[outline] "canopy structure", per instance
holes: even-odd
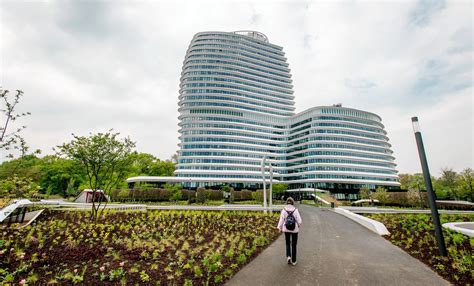
[[[101,201],[109,201],[109,198],[105,195],[103,190],[96,190],[95,192],[91,189],[84,189],[76,198],[73,202],[80,203],[92,203],[92,201],[95,194],[95,200],[96,202]]]

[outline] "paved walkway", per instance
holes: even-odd
[[[303,221],[298,243],[298,262],[297,266],[291,266],[286,263],[284,251],[284,236],[281,236],[260,255],[240,271],[226,285],[374,285],[450,285],[448,283],[426,266],[383,238],[354,222],[328,209],[321,209],[310,206],[298,205]]]

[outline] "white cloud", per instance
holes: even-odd
[[[139,150],[167,159],[176,151],[178,142],[177,107],[180,71],[186,50],[193,35],[206,30],[228,31],[250,29],[264,32],[273,43],[283,46],[293,74],[297,111],[316,105],[328,105],[341,102],[346,106],[374,112],[381,116],[389,134],[401,173],[420,170],[409,117],[419,115],[433,174],[443,167],[452,167],[458,170],[473,166],[472,143],[473,20],[471,2],[356,2],[258,2],[211,1],[198,3],[194,1],[165,2],[67,1],[29,2],[2,1],[0,10],[1,32],[0,84],[7,89],[23,89],[26,93],[21,107],[34,114],[25,121],[28,125],[25,134],[32,147],[40,148],[49,154],[52,147],[70,139],[70,133],[85,134],[91,131],[115,129],[137,141]]]

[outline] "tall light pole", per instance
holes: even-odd
[[[425,152],[423,142],[417,117],[412,117],[412,122],[419,154],[420,159],[426,187],[428,195],[428,199],[431,210],[432,217],[434,225],[436,238],[437,240],[440,253],[441,256],[447,256],[447,252],[439,218],[439,216],[436,204],[436,197],[433,191],[431,179],[428,166]]]
[[[266,211],[267,206],[266,195],[266,186],[265,175],[265,171],[266,155],[264,155],[264,156],[261,163],[261,169],[263,181],[263,206]]]
[[[270,195],[269,202],[269,207],[272,208],[272,192],[273,176],[273,167],[270,161],[269,162],[270,181],[270,192],[269,197]]]

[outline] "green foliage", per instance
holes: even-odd
[[[106,133],[91,134],[88,136],[78,136],[73,134],[73,140],[58,146],[57,154],[72,160],[84,168],[89,188],[93,190],[92,197],[93,197],[92,206],[91,218],[97,218],[99,208],[101,203],[96,204],[95,199],[95,192],[102,189],[106,194],[110,195],[111,190],[114,188],[126,178],[131,155],[136,144],[128,138],[122,139],[118,139],[119,133],[114,133],[110,131]]]
[[[181,191],[182,195],[182,198],[188,201],[188,204],[191,204],[196,202],[196,191],[190,190],[183,190]]]
[[[233,188],[228,185],[224,185],[221,187],[221,191],[224,192],[231,192],[232,189],[233,191]]]
[[[0,166],[0,179],[6,179],[14,175],[19,177],[31,179],[32,181],[41,186],[41,189],[45,192],[49,190],[50,194],[55,195],[60,195],[65,197],[71,195],[76,195],[79,185],[85,181],[85,174],[81,166],[73,161],[49,155],[42,158],[38,158],[33,155],[28,155],[20,158],[4,162]],[[15,171],[12,175],[11,169],[15,169]]]
[[[157,158],[150,154],[144,153],[132,153],[129,159],[131,162],[128,173],[128,177],[139,176],[173,176],[175,169],[175,163],[169,160],[163,161]]]
[[[206,194],[206,190],[205,189],[200,187],[200,188],[197,189],[196,200],[197,203],[205,203],[207,198]]]
[[[180,184],[172,184],[166,183],[164,186],[165,189],[169,191],[171,195],[170,198],[171,201],[177,201],[181,200],[182,196],[182,191],[181,193],[182,187]]]
[[[4,179],[0,181],[0,197],[5,198],[29,198],[40,190],[40,187],[29,178],[17,177],[15,174],[14,176]]]
[[[127,189],[122,189],[120,190],[119,191],[117,197],[120,200],[124,201],[129,198],[130,194],[130,191]]]
[[[389,198],[389,196],[385,188],[381,187],[378,187],[373,195],[373,198],[378,200],[381,204],[385,204],[388,202]]]
[[[438,200],[467,200],[474,201],[474,171],[470,168],[464,169],[462,172],[458,173],[449,168],[444,168],[440,177],[439,178],[431,177],[433,187]],[[408,190],[426,190],[423,175],[424,174],[419,173],[415,174],[400,174],[399,176],[401,185],[401,189]]]
[[[206,190],[205,192],[207,200],[208,199],[214,201],[222,200],[223,199],[223,195],[222,191],[218,190]]]
[[[129,212],[108,211],[98,218],[94,224],[90,224],[88,213],[83,211],[68,211],[46,210],[34,224],[20,229],[7,228],[0,232],[0,254],[4,262],[0,269],[0,281],[18,285],[20,280],[25,279],[30,283],[46,284],[46,280],[56,284],[119,285],[154,285],[160,278],[162,285],[201,284],[206,281],[222,283],[225,279],[231,276],[254,255],[262,250],[280,235],[275,228],[279,215],[254,212],[165,211]],[[82,253],[78,256],[71,256],[71,253]]]
[[[252,194],[253,192],[249,190],[242,190],[240,194],[241,195],[240,198],[242,201],[247,200],[252,200],[253,198],[252,199]]]
[[[371,190],[366,187],[365,187],[361,189],[360,190],[359,194],[361,199],[370,199],[372,195]]]
[[[252,198],[256,201],[261,203],[262,201],[263,203],[263,190],[258,190],[254,192],[252,192]],[[270,193],[268,189],[266,191],[266,196],[268,202],[270,194]]]
[[[278,198],[286,192],[288,188],[288,185],[286,184],[279,183],[277,184],[273,184],[272,189],[273,195],[274,193],[277,197]]]
[[[232,187],[229,193],[229,198],[228,202],[231,204],[234,203],[235,199],[235,192],[233,188]]]
[[[434,227],[430,215],[422,214],[377,214],[368,216],[371,218],[381,222],[386,226],[390,233],[387,237],[393,244],[398,246],[416,258],[421,260],[432,268],[442,276],[456,285],[473,285],[474,280],[472,275],[474,267],[472,254],[474,250],[474,238],[470,244],[469,237],[443,228],[443,233],[448,253],[448,257],[441,257],[436,246],[437,242],[434,233]],[[474,220],[474,215],[450,215],[442,214],[440,216],[441,224],[448,222],[465,222]]]
[[[140,274],[140,278],[142,282],[148,282],[150,281],[150,277],[149,276],[145,271],[141,271]]]
[[[474,203],[474,170],[470,168],[467,168],[462,171],[459,175],[459,188],[460,198],[465,200],[469,200]]]
[[[54,156],[45,156],[40,161],[39,166],[41,175],[40,176],[40,184],[43,189],[51,188],[51,194],[56,194],[65,197],[72,195],[73,196],[77,194],[77,190],[80,184],[85,182],[85,173],[81,165],[74,161]]]

